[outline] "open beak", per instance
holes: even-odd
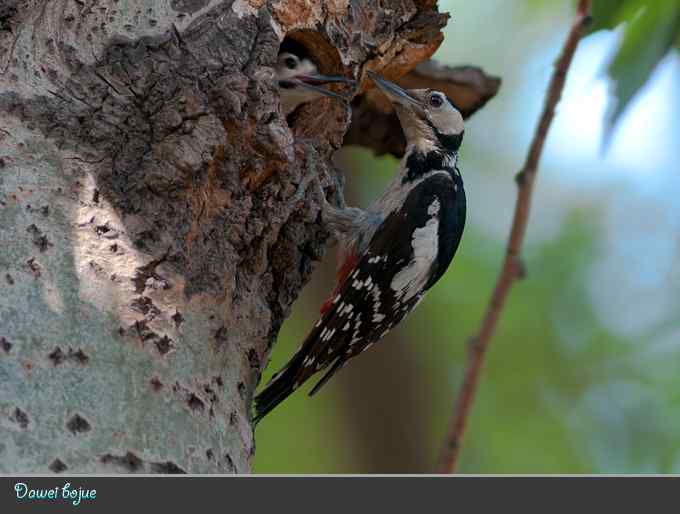
[[[413,107],[420,106],[420,101],[412,96],[405,90],[393,83],[384,79],[372,71],[367,71],[368,76],[373,80],[380,89],[388,98],[392,102],[407,107]]]
[[[302,74],[295,77],[298,81],[308,84],[315,85],[322,85],[328,83],[339,83],[354,84],[354,81],[345,77],[341,76],[330,76],[318,74],[312,75],[306,75]]]
[[[299,87],[310,90],[322,95],[335,98],[346,101],[347,97],[319,86],[329,83],[342,83],[354,85],[356,81],[340,76],[329,76],[317,74],[315,75],[298,75],[292,78],[279,81],[279,85],[284,88]]]

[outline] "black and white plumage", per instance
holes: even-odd
[[[325,89],[320,86],[331,83],[355,84],[353,80],[340,76],[332,76],[319,74],[316,64],[309,58],[286,51],[282,51],[278,56],[274,70],[280,93],[281,109],[284,115],[290,114],[300,105],[326,96],[346,101],[346,98],[332,91]]]
[[[327,370],[309,394],[314,394],[349,360],[367,349],[382,338],[411,312],[446,271],[460,243],[465,222],[466,202],[462,179],[456,167],[457,157],[463,134],[462,117],[451,101],[442,93],[429,90],[406,91],[372,73],[372,78],[394,104],[408,142],[407,149],[398,173],[383,194],[365,211],[354,208],[339,209],[326,204],[323,211],[323,219],[334,232],[340,244],[341,261],[337,287],[322,309],[322,315],[294,356],[255,399],[255,423],[318,371]]]

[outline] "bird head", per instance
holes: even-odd
[[[277,62],[274,68],[280,91],[281,105],[284,114],[288,115],[300,104],[315,100],[323,96],[333,97],[346,101],[345,97],[320,86],[330,83],[342,83],[353,84],[354,81],[341,76],[329,76],[319,74],[317,67],[309,58],[301,57],[289,52],[283,52],[279,54]]]
[[[386,96],[394,106],[398,116],[408,144],[413,145],[425,154],[431,151],[446,152],[457,152],[461,144],[464,131],[463,117],[453,103],[444,93],[430,89],[416,89],[406,90],[368,70],[369,76]]]

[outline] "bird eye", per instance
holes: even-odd
[[[442,97],[438,94],[432,94],[429,99],[429,102],[432,107],[438,108],[442,106],[443,102]]]
[[[291,57],[287,57],[284,61],[285,66],[289,69],[295,69],[296,65],[297,67],[297,62],[295,58]]]

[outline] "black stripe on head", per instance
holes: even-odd
[[[305,46],[297,41],[290,38],[286,37],[282,42],[279,48],[279,54],[285,52],[291,53],[295,55],[301,59],[307,57],[309,57],[310,53]]]
[[[457,152],[461,145],[463,139],[464,131],[457,134],[444,134],[434,127],[432,127],[436,136],[441,147],[447,151],[452,152]]]
[[[445,134],[439,131],[430,120],[426,118],[425,120],[428,125],[437,139],[439,145],[444,151],[453,153],[458,151],[462,143],[464,131],[457,134]]]
[[[448,95],[444,95],[447,100],[451,106],[459,112],[462,113],[462,111],[453,101]]]
[[[444,134],[438,130],[430,120],[425,120],[432,130],[438,141],[440,147],[445,151],[454,152],[458,151],[462,143],[464,131],[457,134]],[[453,109],[460,113],[461,111],[451,99],[448,95],[444,95],[444,96]]]

